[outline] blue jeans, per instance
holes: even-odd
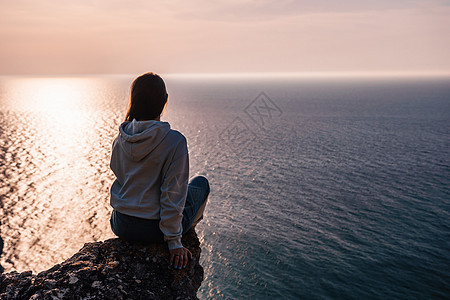
[[[135,242],[147,244],[152,243],[164,243],[164,236],[159,227],[160,220],[153,220],[140,218],[126,215],[114,210],[113,210],[110,221],[112,231],[120,238],[131,242]],[[183,229],[183,234],[190,230],[197,214],[209,195],[210,189],[208,180],[202,176],[197,176],[189,182],[185,206],[183,213],[182,225]]]

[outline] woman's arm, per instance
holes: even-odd
[[[164,235],[165,240],[168,244],[169,250],[180,248],[184,248],[181,242],[182,230],[182,221],[184,208],[187,194],[189,174],[189,158],[185,141],[178,147],[174,157],[178,157],[175,160],[171,161],[164,175],[162,184],[161,184],[160,207],[160,228]],[[181,153],[181,156],[176,156]]]

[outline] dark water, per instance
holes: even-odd
[[[205,279],[199,293],[200,298],[262,298],[349,299],[384,298],[407,299],[450,298],[450,79],[213,79],[168,77],[166,81],[170,96],[168,112],[164,119],[187,136],[191,160],[191,176],[202,174],[210,179],[212,190],[204,222],[197,226],[202,243],[202,264],[205,269]],[[112,237],[107,222],[109,211],[107,192],[113,176],[108,168],[110,145],[125,110],[127,90],[132,77],[54,79],[2,78],[0,86],[0,155],[1,235],[5,242],[1,263],[7,271],[43,270],[68,257],[85,243]]]

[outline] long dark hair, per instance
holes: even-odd
[[[131,86],[129,106],[125,119],[125,121],[131,121],[135,119],[138,121],[147,120],[151,120],[159,117],[163,110],[167,100],[167,93],[164,81],[159,75],[152,73],[146,73],[135,79]]]

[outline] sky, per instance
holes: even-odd
[[[296,72],[300,73],[323,72],[357,72],[450,73],[450,0],[257,0],[168,0],[164,1],[138,0],[129,1],[123,0],[0,0],[0,75],[37,74],[132,74],[150,71],[161,73],[270,73]]]

